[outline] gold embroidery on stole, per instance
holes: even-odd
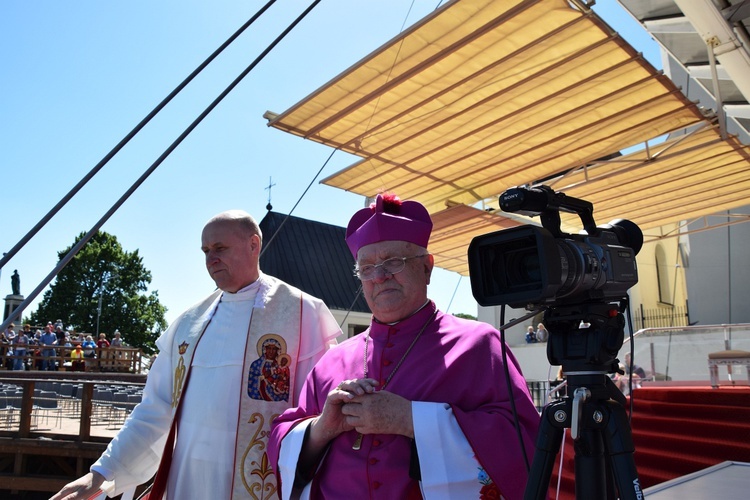
[[[180,358],[174,373],[174,381],[171,404],[172,408],[176,408],[180,399],[186,374],[186,369],[184,359],[184,355],[189,345],[185,342],[179,345]]]
[[[277,492],[277,485],[274,471],[269,462],[267,452],[265,451],[267,439],[270,432],[263,429],[265,422],[263,415],[259,413],[254,413],[248,421],[249,424],[253,424],[258,423],[254,434],[242,456],[240,467],[242,482],[246,490],[254,500],[260,500],[273,497]],[[248,465],[246,462],[248,455],[254,447],[263,452],[260,463],[253,459]],[[275,419],[279,414],[272,415],[271,420]],[[249,471],[249,478],[245,471]],[[270,478],[273,481],[266,481]]]

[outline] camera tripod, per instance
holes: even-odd
[[[550,334],[547,347],[547,356],[552,365],[562,365],[567,381],[568,395],[546,406],[543,412],[534,456],[524,497],[525,500],[546,500],[552,471],[565,428],[570,428],[575,450],[575,491],[577,500],[617,499],[627,500],[644,498],[633,457],[634,447],[630,427],[625,410],[625,397],[607,375],[615,372],[618,364],[616,356],[624,340],[624,318],[614,304],[594,302],[548,309],[545,313],[544,322]]]

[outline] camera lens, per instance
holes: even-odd
[[[562,284],[557,294],[558,299],[580,294],[588,290],[595,289],[599,286],[600,282],[606,282],[606,278],[601,270],[600,261],[592,247],[587,243],[570,240],[556,240],[561,259],[561,266]]]
[[[579,260],[580,253],[578,248],[571,242],[563,240],[556,241],[561,260],[561,272],[562,284],[558,292],[558,296],[563,297],[575,291],[578,286],[581,279],[581,266]]]
[[[502,252],[498,253],[498,257],[495,261],[494,275],[507,289],[522,289],[527,290],[539,287],[542,277],[540,257],[536,247],[536,242],[531,238],[522,238],[513,242]]]
[[[518,285],[522,284],[539,283],[541,280],[541,273],[539,257],[535,249],[531,249],[511,256],[507,267],[511,284]]]

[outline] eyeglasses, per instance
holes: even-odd
[[[377,273],[377,269],[381,267],[385,274],[394,275],[404,270],[407,260],[424,257],[430,254],[424,254],[408,257],[401,257],[388,259],[379,264],[374,265],[370,264],[359,267],[355,267],[354,271],[354,275],[358,277],[361,281],[368,281],[374,279]]]

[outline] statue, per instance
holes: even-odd
[[[20,278],[18,273],[15,269],[14,272],[11,278],[12,294],[15,295],[20,295]]]

